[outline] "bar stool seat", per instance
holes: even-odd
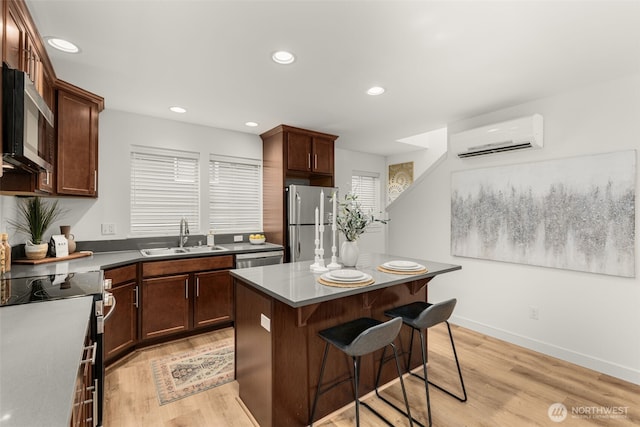
[[[457,354],[450,325],[448,321],[455,307],[457,301],[455,298],[433,304],[424,302],[415,302],[401,306],[385,311],[386,316],[396,319],[401,318],[404,323],[412,328],[408,358],[406,368],[409,373],[425,382],[426,401],[428,414],[429,426],[432,424],[428,383],[462,402],[466,402],[467,395]],[[462,397],[458,396],[438,385],[428,380],[427,370],[425,330],[443,322],[447,325],[450,340],[454,355],[462,390]],[[424,378],[410,370],[410,365],[413,343],[414,331],[418,331],[420,337],[423,369]]]
[[[413,424],[396,348],[393,342],[396,338],[402,326],[402,321],[398,318],[384,322],[370,318],[361,318],[320,331],[318,335],[325,341],[325,348],[316,392],[308,425],[312,426],[319,396],[343,382],[353,380],[356,415],[356,425],[359,426],[359,408],[360,402],[390,426],[395,426],[364,402],[359,401],[360,357],[384,348],[381,360],[384,360],[387,346],[392,346],[405,403],[406,412],[411,427]],[[353,374],[348,378],[329,385],[322,389],[322,384],[329,346],[333,346],[352,358],[353,366]],[[381,361],[378,375],[379,379],[382,366]],[[376,382],[376,394],[378,394],[378,383]]]

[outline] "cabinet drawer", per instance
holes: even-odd
[[[129,282],[136,281],[137,275],[137,264],[133,264],[131,265],[105,270],[104,275],[105,278],[112,279],[113,286],[124,283]]]
[[[171,274],[187,273],[199,271],[233,268],[233,255],[220,256],[206,257],[185,259],[147,262],[142,263],[142,273],[143,277],[150,277]]]

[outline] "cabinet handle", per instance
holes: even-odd
[[[188,290],[189,279],[185,279],[185,299],[189,299],[189,295]]]
[[[94,186],[93,190],[96,191],[97,189],[97,170],[94,170]]]
[[[81,364],[88,363],[90,362],[93,366],[95,363],[97,351],[97,342],[95,342],[92,346],[86,347],[85,346],[84,350],[92,349],[92,354],[90,359],[85,359],[81,361]]]
[[[199,282],[200,280],[198,276],[196,279],[196,298],[199,298]]]
[[[134,287],[135,297],[134,306],[137,308],[139,308],[139,291],[138,286],[136,286]]]
[[[318,158],[317,154],[314,154],[314,169],[317,169],[317,158]]]
[[[311,153],[308,153],[308,168],[311,169]]]

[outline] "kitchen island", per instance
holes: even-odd
[[[388,273],[377,270],[377,266],[400,257],[381,254],[361,254],[357,269],[372,276],[374,283],[363,287],[336,287],[323,285],[317,281],[320,275],[309,272],[310,261],[230,271],[235,281],[235,297],[236,379],[239,384],[240,397],[262,427],[279,426],[303,426],[307,424],[318,380],[324,342],[317,335],[318,331],[361,317],[371,317],[387,321],[383,313],[387,309],[414,301],[427,301],[427,283],[437,275],[459,270],[460,266],[406,258],[401,259],[418,263],[427,267],[427,272],[413,275]],[[344,382],[320,398],[316,412],[316,420],[353,401],[352,387],[349,382]],[[343,353],[330,349],[324,380],[328,384],[348,376],[348,364]],[[373,355],[363,356],[361,364],[361,396],[373,389],[380,355],[380,351]],[[397,377],[394,364],[389,362],[383,369],[382,382],[388,382]],[[408,350],[409,331],[403,327],[399,351]],[[418,366],[421,357],[415,351],[410,366]]]

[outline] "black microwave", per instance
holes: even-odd
[[[2,133],[3,155],[3,161],[14,167],[34,172],[53,169],[51,165],[43,158],[47,148],[46,139],[49,135],[53,135],[54,118],[53,114],[24,71],[13,69],[3,63],[2,76],[2,100],[3,128]]]

